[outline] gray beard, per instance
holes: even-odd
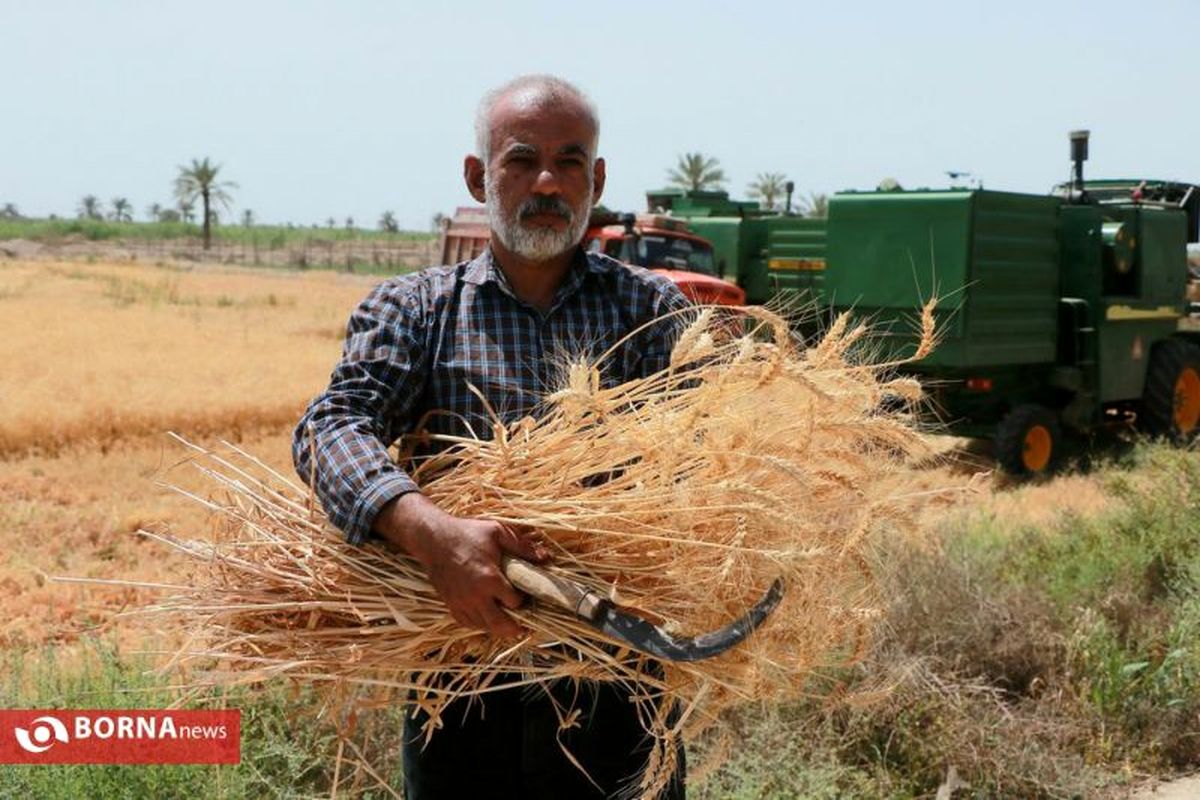
[[[536,262],[546,261],[562,254],[579,244],[586,230],[592,207],[589,188],[588,198],[579,209],[570,209],[571,216],[565,229],[561,230],[542,227],[530,228],[521,224],[520,219],[524,205],[507,216],[503,213],[494,181],[489,174],[485,179],[485,190],[486,208],[491,229],[505,248],[523,258]]]

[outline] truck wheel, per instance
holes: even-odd
[[[994,445],[996,459],[1004,470],[1013,475],[1033,475],[1050,473],[1056,467],[1061,447],[1061,431],[1057,417],[1050,409],[1034,404],[1027,404],[1016,407],[1002,419],[996,429]]]
[[[1181,339],[1167,339],[1154,346],[1146,375],[1142,406],[1142,423],[1146,431],[1153,435],[1166,437],[1180,443],[1186,442],[1195,436],[1200,425],[1200,347]]]

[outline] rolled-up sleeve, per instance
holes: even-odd
[[[424,389],[427,342],[426,305],[421,285],[414,276],[381,283],[358,307],[349,320],[342,356],[334,369],[328,387],[313,400],[297,426],[293,438],[293,459],[299,477],[314,491],[332,523],[343,531],[350,543],[360,544],[369,537],[375,517],[390,500],[419,488],[409,475],[395,463],[386,449],[410,427],[413,405]]]

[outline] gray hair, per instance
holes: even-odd
[[[547,74],[531,74],[518,77],[486,93],[480,101],[475,118],[476,155],[486,163],[490,155],[490,117],[495,106],[503,97],[513,92],[536,90],[543,100],[558,101],[577,101],[583,106],[595,132],[595,141],[599,136],[599,116],[595,105],[585,93],[566,80]],[[594,151],[590,156],[595,157]]]

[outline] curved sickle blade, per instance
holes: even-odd
[[[660,659],[688,662],[711,658],[740,643],[772,613],[782,598],[784,589],[782,579],[776,578],[763,597],[741,617],[717,630],[690,638],[674,636],[642,619],[620,611],[606,600],[599,608],[594,618],[587,621],[601,632],[624,643],[641,652]]]

